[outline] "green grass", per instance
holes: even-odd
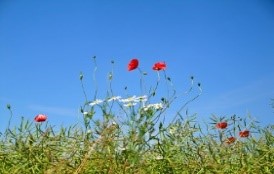
[[[197,84],[198,94],[192,96],[171,116],[169,110],[174,111],[173,105],[179,97],[173,87],[169,77],[163,72],[163,78],[158,70],[158,78],[156,85],[152,86],[145,96],[121,98],[113,95],[112,89],[108,90],[105,100],[97,100],[97,89],[93,100],[88,100],[83,83],[83,73],[80,77],[85,97],[85,102],[81,109],[83,116],[83,125],[74,125],[57,129],[45,122],[38,122],[21,119],[21,124],[10,129],[10,120],[6,131],[1,133],[0,144],[0,174],[44,174],[59,173],[63,174],[124,173],[144,174],[151,173],[159,174],[218,173],[236,174],[243,173],[274,173],[274,124],[263,128],[250,116],[242,118],[236,116],[226,117],[211,116],[207,123],[202,124],[198,122],[195,114],[190,115],[185,110],[185,106],[197,99],[201,93],[201,85]],[[164,85],[168,91],[166,96],[156,97],[162,84],[161,76],[164,80]],[[191,85],[185,94],[189,96],[196,86],[191,76]],[[142,87],[146,74],[139,69],[141,76],[140,83]],[[12,114],[12,109],[10,105],[6,107],[11,112],[10,119],[17,119]],[[240,132],[246,130],[250,132],[243,138]],[[113,73],[111,71],[109,81],[111,87]],[[220,128],[217,123],[225,123]],[[170,117],[170,121],[166,122],[166,117]],[[228,141],[232,136],[234,141]],[[157,103],[151,101],[158,101]]]
[[[214,130],[214,126],[207,133],[203,133],[193,119],[187,119],[179,123],[179,121],[172,125],[172,129],[160,128],[155,136],[143,133],[141,128],[134,130],[123,131],[118,124],[109,124],[105,122],[101,124],[93,130],[86,131],[76,126],[75,127],[63,128],[57,133],[50,126],[33,123],[23,120],[20,126],[11,130],[7,130],[2,136],[0,144],[1,148],[0,153],[0,173],[31,173],[35,174],[42,173],[270,173],[274,173],[274,139],[273,134],[274,126],[261,129],[253,129],[253,132],[249,137],[245,138],[238,137],[234,143],[229,144],[224,141],[229,133],[234,127],[228,128],[224,130]]]

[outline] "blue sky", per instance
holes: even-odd
[[[197,82],[201,82],[203,90],[202,96],[187,107],[191,113],[197,113],[198,118],[207,121],[212,114],[223,116],[229,116],[236,114],[243,117],[250,114],[263,124],[274,123],[274,110],[269,106],[274,95],[274,2],[269,0],[240,0],[220,1],[216,0],[206,1],[175,1],[152,0],[148,1],[109,1],[103,0],[81,1],[17,1],[1,0],[0,5],[0,101],[1,129],[5,128],[9,117],[6,105],[11,104],[14,113],[13,124],[17,124],[22,116],[31,120],[37,113],[44,113],[48,115],[50,123],[54,125],[67,125],[81,122],[81,115],[78,108],[84,103],[84,97],[79,79],[80,72],[84,73],[84,79],[89,97],[93,97],[94,84],[92,82],[93,63],[91,58],[96,54],[98,67],[97,74],[97,80],[99,84],[99,96],[105,96],[107,81],[107,74],[111,69],[111,60],[115,60],[114,69],[114,88],[116,95],[123,95],[123,87],[128,85],[130,95],[139,94],[140,90],[135,88],[139,83],[139,76],[138,71],[128,72],[126,68],[130,58],[137,57],[140,61],[140,66],[143,70],[148,72],[147,86],[154,84],[157,76],[151,69],[154,62],[165,61],[168,67],[166,72],[171,78],[178,92],[186,90],[189,83],[189,78],[192,74]]]

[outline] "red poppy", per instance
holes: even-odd
[[[161,70],[165,70],[166,69],[166,65],[165,62],[159,62],[155,63],[152,69],[155,70],[160,71]]]
[[[224,141],[228,144],[231,144],[235,142],[236,140],[236,138],[234,137],[229,137],[229,139],[228,137],[226,141]]]
[[[240,137],[248,137],[250,133],[250,131],[246,130],[242,130],[244,131],[240,131],[239,134]]]
[[[216,124],[216,128],[221,129],[225,129],[227,126],[228,125],[227,122],[220,122]]]
[[[128,67],[128,71],[131,71],[137,68],[139,64],[139,63],[138,59],[133,59],[129,62]]]
[[[46,121],[47,117],[47,116],[43,114],[39,114],[35,116],[34,120],[37,122],[42,122]]]

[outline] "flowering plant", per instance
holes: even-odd
[[[231,117],[221,117],[213,115],[211,124],[205,124],[205,128],[199,125],[194,114],[190,116],[187,106],[201,95],[201,83],[194,83],[194,78],[190,76],[190,88],[185,92],[178,92],[174,89],[169,76],[166,62],[162,61],[156,62],[152,67],[152,73],[158,74],[148,91],[144,84],[145,80],[149,77],[151,71],[144,72],[138,58],[131,59],[127,65],[127,70],[123,68],[128,75],[133,76],[139,72],[140,80],[141,94],[128,92],[124,95],[117,95],[112,87],[114,71],[108,72],[108,79],[109,89],[104,97],[99,94],[96,80],[97,64],[94,56],[95,67],[93,76],[95,89],[93,98],[87,95],[83,81],[84,75],[80,73],[80,79],[83,90],[85,101],[81,108],[84,126],[76,124],[69,127],[62,127],[58,129],[48,124],[51,117],[44,114],[37,114],[31,122],[23,117],[19,126],[11,129],[10,125],[13,114],[11,106],[7,104],[7,108],[10,112],[10,117],[6,131],[0,134],[0,173],[53,173],[183,173],[247,173],[273,173],[273,165],[274,161],[273,154],[274,141],[273,137],[274,125],[262,129],[253,123],[257,123],[252,117],[242,118],[235,115]],[[182,102],[186,95],[191,98]],[[130,78],[132,82],[137,78]],[[166,91],[161,91],[163,86]],[[194,89],[198,89],[196,94]]]
[[[170,91],[167,91],[167,95],[165,96],[157,91],[161,83],[166,84],[169,90],[168,84],[172,86],[171,78],[166,75],[167,66],[165,62],[159,61],[152,66],[152,70],[157,72],[158,77],[155,81],[155,83],[146,94],[138,96],[133,94],[126,97],[112,95],[114,89],[110,89],[108,94],[104,99],[98,98],[96,93],[93,100],[87,100],[81,109],[82,114],[83,112],[85,126],[87,131],[93,128],[96,130],[91,134],[89,134],[89,138],[95,139],[102,138],[101,132],[106,129],[115,125],[115,129],[113,129],[111,133],[116,134],[117,140],[115,143],[116,149],[121,149],[140,150],[140,148],[149,148],[143,146],[144,142],[151,145],[152,141],[160,138],[161,134],[165,134],[165,130],[169,128],[171,124],[167,124],[165,115],[171,107],[171,104],[181,97],[176,94],[176,90],[172,89],[172,95],[170,95]],[[184,103],[179,109],[173,117],[169,116],[168,120],[173,123],[183,119],[181,112],[185,109],[186,105],[193,101],[200,96],[202,91],[199,82],[196,87],[199,89],[199,93],[194,97]],[[142,88],[144,77],[148,75],[142,71],[139,63],[139,59],[134,58],[129,61],[127,66],[128,71],[133,71],[137,69],[139,70],[141,76],[140,85]],[[194,87],[194,78],[191,77],[190,89],[183,93],[187,95],[191,93]],[[127,139],[134,139],[135,143],[131,144],[122,143]],[[97,112],[101,112],[102,117],[95,119]],[[158,102],[152,102],[152,100],[157,100],[158,95],[162,97],[158,98]],[[83,87],[82,78],[83,80],[83,75],[81,74],[80,78]],[[161,73],[163,73],[164,78],[161,80]],[[96,64],[96,58],[94,57],[95,66]],[[113,71],[110,76],[113,77]],[[112,78],[110,80],[112,84]]]

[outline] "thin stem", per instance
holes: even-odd
[[[95,66],[93,72],[93,81],[95,85],[95,89],[94,100],[97,98],[98,88],[98,86],[96,78],[97,65],[96,60],[96,55],[95,57],[94,55],[93,60]]]
[[[144,87],[143,86],[144,82],[143,75],[144,75],[142,70],[139,68],[138,68],[140,75],[140,84],[141,94],[144,95]]]
[[[111,72],[110,72],[108,77],[109,83],[109,85],[111,97],[113,97],[112,81],[113,80],[114,68],[114,61],[111,61],[112,65]]]
[[[191,102],[197,99],[202,93],[202,89],[200,83],[198,83],[198,87],[199,91],[200,91],[198,95],[193,98],[189,100],[182,106],[180,108],[177,112],[177,113],[171,123],[173,123],[176,119],[179,114],[180,118],[181,116],[180,112]],[[188,90],[186,94],[190,92],[192,90],[193,84],[193,80],[192,83],[190,90]]]
[[[179,115],[179,114],[185,107],[187,105],[191,102],[197,99],[202,93],[201,89],[199,88],[200,89],[200,93],[196,96],[188,101],[179,109],[172,122],[174,121],[177,115]]]
[[[10,112],[10,117],[8,122],[8,126],[7,129],[9,129],[10,128],[11,120],[13,116],[13,113],[11,109],[11,107],[8,103],[7,108]]]
[[[156,91],[158,87],[160,79],[160,75],[158,70],[157,73],[157,78],[158,76],[156,84],[152,92],[150,92],[150,96],[149,94],[148,99],[153,96],[155,96]]]
[[[83,82],[83,75],[81,71],[80,76],[81,85],[85,99],[85,103],[89,102],[88,101],[85,89]]]
[[[165,79],[166,81],[167,94],[167,98],[169,98],[170,93],[169,95],[169,89],[168,80],[165,70],[163,70]]]

